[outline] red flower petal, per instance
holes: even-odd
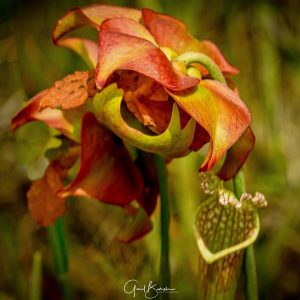
[[[91,113],[87,113],[83,118],[82,124],[81,141],[81,164],[80,169],[76,177],[72,183],[61,191],[60,196],[79,195],[91,197],[112,204],[120,205],[124,206],[141,195],[143,188],[143,180],[141,174],[138,169],[132,161],[126,149],[120,140],[104,127],[99,124],[95,116]]]
[[[115,6],[103,5],[95,4],[97,5],[92,5],[82,8],[74,8],[68,12],[59,20],[55,26],[53,31],[52,36],[54,43],[57,43],[60,38],[67,33],[77,28],[88,25],[99,28],[102,22],[107,19],[113,18],[124,17],[131,18],[137,21],[141,20],[141,14],[140,10],[129,8],[119,7]]]
[[[115,71],[119,69],[123,69],[135,71],[151,78],[168,88],[172,90],[183,90],[196,85],[199,81],[195,78],[191,78],[174,70],[170,62],[161,50],[156,47],[150,42],[144,39],[117,32],[109,32],[109,24],[114,20],[107,20],[102,25],[100,30],[99,45],[99,53],[98,62],[96,70],[96,84],[99,89],[103,88],[109,76]]]
[[[192,144],[189,148],[193,151],[197,151],[199,150],[206,144],[210,141],[210,139],[209,135],[205,129],[198,123],[197,122],[194,138]]]
[[[68,75],[64,78],[54,83],[52,87],[43,95],[40,100],[40,104],[41,108],[49,107],[51,108],[55,108],[59,107],[63,109],[70,109],[78,107],[82,105],[86,102],[88,98],[94,95],[97,91],[95,86],[94,75],[94,71],[82,72],[76,71],[75,73]]]
[[[12,130],[15,130],[22,125],[28,122],[33,121],[41,121],[47,124],[51,127],[56,129],[67,135],[69,135],[72,131],[73,126],[65,119],[62,110],[48,108],[40,111],[40,104],[41,100],[48,92],[48,90],[44,90],[38,94],[28,102],[26,106],[12,119]]]
[[[164,47],[170,48],[174,50],[179,54],[190,51],[201,52],[207,55],[215,61],[218,65],[222,72],[230,75],[237,74],[238,70],[229,64],[225,59],[216,45],[209,41],[199,41],[190,35],[187,31],[185,24],[179,20],[175,18],[168,15],[162,14],[157,13],[149,9],[143,9],[142,12],[143,18],[145,25],[150,32],[154,37],[159,46]]]
[[[248,127],[242,136],[238,140],[227,152],[226,158],[224,163],[221,169],[219,170],[218,175],[222,180],[228,180],[232,178],[239,170],[243,165],[255,144],[255,137],[250,127]]]
[[[147,89],[144,85],[138,86],[135,81],[135,90],[131,90],[125,91],[124,96],[125,101],[128,109],[132,112],[139,121],[150,128],[153,132],[157,133],[161,133],[166,130],[170,121],[172,112],[172,108],[173,104],[171,101],[165,101],[164,96],[162,101],[154,100],[156,101],[148,100],[148,98],[152,96],[153,91],[147,94]],[[206,130],[197,123],[194,138],[192,143],[190,149],[194,151],[198,151],[204,144],[208,143],[210,139],[208,134]],[[180,112],[181,128],[183,129],[187,124],[191,117],[184,110],[180,109],[179,112]],[[118,85],[123,89],[127,88],[126,82],[122,82],[118,81]],[[124,81],[124,75],[120,78]],[[154,85],[153,89],[157,89]],[[141,79],[142,75],[138,77]],[[151,82],[150,78],[147,80]],[[152,88],[149,84],[150,89]],[[167,95],[169,95],[163,90]]]
[[[133,241],[142,237],[149,232],[152,228],[152,223],[150,217],[149,217],[153,212],[156,206],[157,201],[159,193],[158,180],[153,156],[146,152],[139,152],[139,154],[136,162],[139,168],[143,170],[144,188],[142,193],[138,200],[140,207],[134,207],[132,203],[125,207],[127,211],[131,216],[131,221],[126,227],[126,224],[118,234],[117,238],[119,241],[127,243]]]
[[[154,212],[159,194],[159,190],[157,174],[153,155],[146,152],[139,152],[139,154],[136,162],[139,168],[144,171],[142,173],[144,181],[144,187],[143,192],[138,200],[139,204],[143,207],[148,215],[150,215]]]
[[[68,153],[63,155],[58,159],[53,161],[47,168],[43,177],[33,182],[27,194],[29,210],[33,218],[41,225],[48,226],[54,223],[57,218],[63,215],[66,211],[67,207],[65,198],[59,196],[57,193],[63,186],[62,180],[67,176],[67,172],[75,163],[79,153],[77,146],[69,149]]]
[[[249,125],[251,120],[250,114],[247,108],[237,95],[223,84],[212,80],[202,80],[200,84],[194,90],[186,92],[169,92],[177,103],[203,127],[210,134],[210,149],[205,161],[201,167],[201,171],[209,171],[221,157],[238,139]]]

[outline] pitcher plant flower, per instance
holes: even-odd
[[[198,171],[202,172],[209,171],[226,155],[222,167],[216,172],[222,180],[230,180],[243,165],[254,144],[255,139],[250,126],[251,116],[229,76],[237,74],[238,70],[229,64],[215,44],[209,41],[200,41],[190,35],[184,23],[173,17],[146,9],[141,10],[105,5],[92,5],[81,8],[75,8],[66,13],[57,23],[52,33],[53,42],[57,45],[73,50],[86,61],[90,69],[86,71],[77,71],[56,82],[52,86],[33,97],[12,120],[13,131],[31,121],[42,121],[54,130],[52,135],[63,142],[55,150],[43,177],[34,181],[27,195],[31,214],[40,225],[49,225],[66,212],[68,196],[82,196],[96,199],[106,203],[121,206],[132,217],[132,221],[119,237],[122,241],[131,241],[147,233],[152,227],[150,217],[154,210],[159,192],[157,176],[148,153],[158,154],[168,160],[186,155],[193,151],[197,151],[209,142],[208,154]],[[70,35],[74,30],[90,25],[98,31],[98,42]],[[79,162],[79,170],[75,169]]]

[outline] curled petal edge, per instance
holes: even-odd
[[[94,69],[96,68],[98,53],[98,47],[96,43],[90,40],[74,37],[70,37],[72,38],[66,38],[59,41],[59,46],[69,49],[77,53],[87,64],[90,68]]]
[[[11,128],[14,131],[23,125],[29,122],[36,121],[40,121],[45,123],[49,126],[58,130],[67,136],[71,135],[73,131],[73,126],[67,120],[64,116],[62,111],[58,109],[54,109],[48,108],[41,110],[40,104],[42,99],[48,92],[48,90],[45,90],[39,93],[26,103],[25,107],[18,112],[12,119]]]
[[[153,153],[159,153],[163,154],[171,151],[179,139],[181,134],[180,116],[178,108],[176,104],[173,105],[172,116],[168,128],[162,133],[158,135],[151,135],[146,133],[146,128],[142,127],[138,129],[129,125],[133,125],[133,118],[128,115],[124,117],[122,116],[121,107],[123,96],[123,90],[117,88],[117,84],[111,84],[102,91],[94,96],[93,102],[97,113],[101,121],[117,135],[134,146],[142,150]],[[188,130],[191,126],[189,124]]]
[[[131,18],[137,21],[141,20],[141,12],[136,9],[119,7],[115,6],[94,4],[81,8],[76,7],[68,11],[56,24],[52,32],[52,38],[54,43],[58,44],[60,39],[69,32],[81,27],[89,25],[98,29],[103,21],[107,19],[120,17],[124,17]]]
[[[99,53],[96,70],[96,84],[98,89],[101,90],[106,84],[110,76],[117,70],[130,70],[144,75],[152,79],[162,85],[162,86],[171,90],[178,91],[187,89],[196,86],[199,82],[198,78],[193,78],[186,75],[180,71],[174,69],[171,63],[163,52],[149,41],[143,38],[114,31],[114,32],[109,31],[110,25],[115,20],[106,20],[102,25],[99,34]]]
[[[192,117],[182,130],[180,135],[178,139],[170,151],[163,153],[161,153],[161,155],[169,158],[176,158],[184,156],[188,154],[191,150],[189,149],[194,139],[194,136],[196,128],[196,122]]]

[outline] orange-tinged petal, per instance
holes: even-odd
[[[166,130],[170,122],[172,111],[173,103],[170,101],[153,101],[145,99],[138,99],[133,95],[129,92],[125,94],[125,100],[128,108],[135,116],[139,121],[150,128],[153,132],[157,133],[161,133]]]
[[[78,107],[82,105],[86,102],[88,98],[92,97],[97,91],[95,86],[94,75],[94,71],[90,71],[82,72],[76,71],[75,73],[68,75],[64,78],[54,83],[52,87],[43,96],[40,100],[40,107],[43,108],[48,107],[53,108],[70,109]]]
[[[31,99],[26,105],[12,120],[12,130],[16,130],[19,127],[28,122],[35,121],[41,121],[45,123],[51,127],[56,129],[60,131],[65,134],[69,135],[73,131],[73,127],[65,118],[62,111],[58,109],[47,108],[41,111],[40,110],[40,104],[41,100],[48,92],[48,90],[44,90]]]
[[[210,145],[209,152],[204,163],[202,165],[200,171],[209,171],[221,157],[238,139],[249,125],[251,120],[250,113],[245,105],[236,94],[223,84],[219,82],[211,80],[202,80],[198,86],[192,90],[184,92],[169,92],[182,109],[183,109],[197,121],[210,135]]]
[[[133,71],[120,70],[116,72],[114,78],[117,83],[118,87],[124,90],[124,94],[129,93],[133,94],[135,98],[146,98],[150,100],[157,101],[167,101],[169,97],[168,93],[165,90],[161,85],[150,78],[137,73]]]
[[[60,196],[79,195],[91,197],[112,204],[120,205],[124,206],[141,195],[143,188],[143,180],[140,172],[131,159],[125,147],[119,138],[115,136],[98,122],[95,116],[91,113],[88,113],[83,116],[81,138],[81,162],[80,169],[74,181],[60,192]]]
[[[121,33],[141,38],[147,40],[153,44],[156,45],[156,41],[155,40],[148,30],[140,23],[139,23],[133,19],[121,17],[123,18],[118,18],[110,19],[103,23],[101,27],[101,30],[105,30],[105,31]]]
[[[172,103],[168,100],[169,96],[161,85],[149,78],[132,71],[119,71],[118,73],[120,77],[117,79],[118,87],[124,89],[124,98],[128,108],[135,116],[138,120],[146,126],[150,126],[151,130],[156,133],[162,133],[167,128],[171,118],[172,108]]]
[[[218,176],[223,180],[228,180],[232,178],[239,170],[243,165],[255,144],[255,137],[250,127],[248,127],[244,133],[232,147],[227,151],[226,158],[222,167],[218,172]]]
[[[43,177],[33,182],[27,194],[29,210],[33,218],[41,225],[48,226],[54,223],[56,219],[64,214],[67,209],[66,199],[58,195],[58,191],[64,186],[62,180],[66,178],[68,170],[73,166],[77,159],[79,154],[78,147],[72,147],[66,154],[62,154],[59,158],[51,162],[51,163],[47,168]]]
[[[157,13],[149,9],[143,9],[142,12],[143,18],[145,25],[150,32],[154,37],[159,46],[163,47],[167,47],[175,50],[179,54],[190,51],[201,52],[207,55],[211,58],[216,62],[223,73],[231,75],[238,73],[238,70],[229,64],[225,59],[216,45],[209,41],[199,41],[193,37],[189,34],[186,27],[184,23],[177,19],[168,15]]]
[[[172,90],[183,90],[196,85],[200,81],[197,79],[191,78],[178,71],[174,70],[170,62],[162,51],[156,47],[150,42],[144,39],[121,33],[107,31],[107,27],[105,24],[110,22],[110,20],[103,22],[103,28],[101,25],[99,43],[99,53],[98,62],[96,70],[96,84],[99,89],[103,88],[109,76],[115,71],[121,69],[135,71],[151,78],[166,87]]]
[[[239,73],[239,70],[233,66],[228,63],[217,46],[212,42],[207,40],[203,40],[199,42],[197,39],[195,45],[190,45],[192,46],[187,49],[187,51],[196,51],[201,52],[207,55],[214,60],[219,67],[223,74],[228,75],[235,75]]]
[[[31,186],[27,194],[29,210],[32,216],[37,222],[39,224],[44,226],[48,226],[54,223],[57,218],[61,216],[65,213],[67,208],[65,199],[57,195],[57,191],[62,188],[62,184],[60,176],[51,164],[47,169],[43,178],[34,181]]]
[[[103,5],[95,4],[97,5],[92,5],[81,8],[73,8],[62,17],[56,24],[52,33],[52,36],[54,43],[57,43],[60,38],[67,33],[77,28],[88,25],[95,27],[98,29],[103,21],[107,19],[116,18],[122,17],[131,18],[137,21],[141,20],[141,14],[140,10],[129,8],[120,7],[107,5]]]

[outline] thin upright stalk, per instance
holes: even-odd
[[[169,197],[168,192],[167,173],[164,159],[156,154],[155,157],[155,161],[157,172],[158,177],[160,194],[161,206],[161,211],[160,215],[161,219],[161,247],[160,270],[160,281],[161,287],[170,287],[170,276],[169,253],[169,226],[170,218]],[[161,293],[161,299],[167,300],[169,297],[168,293]]]
[[[245,280],[245,285],[246,299],[249,300],[257,300],[258,298],[257,276],[255,258],[253,245],[251,245],[246,248],[245,253],[243,268],[244,268]],[[234,192],[239,199],[243,193],[246,191],[245,184],[244,174],[242,170],[240,170],[233,179],[233,186]]]
[[[244,261],[245,279],[246,300],[258,300],[258,296],[257,277],[255,260],[254,249],[253,245],[251,245],[247,248],[246,248]]]
[[[48,229],[50,245],[51,245],[54,264],[55,269],[58,281],[60,282],[63,292],[64,300],[72,300],[68,271],[68,256],[66,244],[66,237],[63,219],[61,218],[55,222],[55,224]]]

